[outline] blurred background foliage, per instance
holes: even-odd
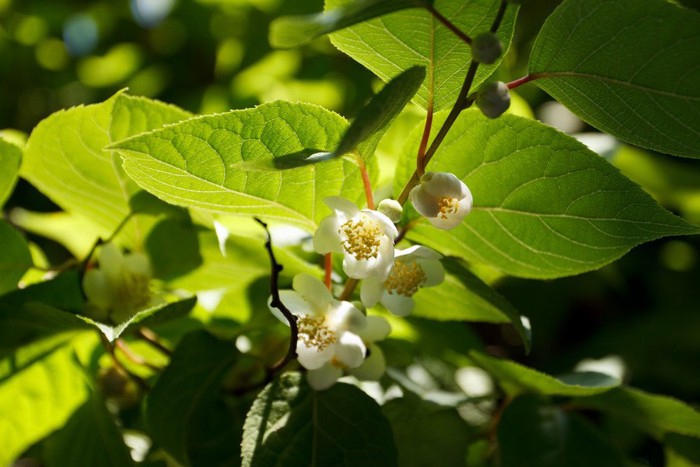
[[[42,119],[57,110],[76,105],[102,101],[126,86],[132,94],[160,99],[196,113],[211,113],[252,106],[279,98],[317,103],[350,118],[382,84],[368,71],[334,49],[325,37],[303,48],[286,51],[271,50],[266,39],[270,20],[283,15],[321,11],[323,0],[137,0],[105,1],[83,0],[0,0],[0,127],[4,136],[21,139]],[[700,401],[700,309],[698,239],[678,238],[644,244],[619,261],[596,272],[570,278],[545,282],[500,277],[498,273],[478,269],[479,273],[493,283],[532,322],[534,346],[531,356],[525,356],[511,327],[480,324],[471,326],[492,353],[508,356],[540,370],[555,374],[572,370],[583,359],[611,357],[624,368],[626,381],[637,387],[694,402]],[[518,88],[512,111],[525,116],[534,116],[564,131],[578,135],[671,210],[693,222],[700,223],[700,161],[674,158],[631,147],[596,133],[533,85]],[[498,75],[506,82],[526,74],[528,51],[544,19],[557,6],[559,0],[532,0],[522,7],[514,43]],[[409,107],[387,135],[379,148],[385,184],[391,176],[392,156],[398,153],[407,130],[422,118],[421,111]],[[18,208],[44,212],[57,210],[53,204],[25,182],[21,181],[4,210],[10,214]],[[653,463],[663,458],[661,447],[634,433],[618,433],[630,451]],[[30,234],[29,238],[40,245],[53,265],[71,254],[58,243]],[[613,430],[620,429],[614,419],[601,421]],[[678,2],[697,9],[698,2],[686,0]]]

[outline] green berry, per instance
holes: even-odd
[[[510,95],[509,90],[506,84],[500,81],[485,84],[479,91],[476,99],[476,103],[484,115],[492,119],[496,118],[503,114],[510,106]]]
[[[498,38],[494,33],[489,32],[478,35],[474,38],[471,45],[473,58],[476,62],[484,64],[493,64],[500,58],[503,52],[502,44]]]

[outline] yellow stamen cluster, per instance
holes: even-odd
[[[358,260],[365,260],[377,257],[381,238],[381,231],[378,223],[365,215],[355,220],[350,220],[341,225],[339,231],[341,238],[346,238],[342,242],[344,249]]]
[[[453,214],[457,213],[459,205],[459,200],[456,198],[452,198],[444,197],[440,199],[438,204],[439,210],[437,217],[444,219],[448,218],[448,214]]]
[[[426,274],[418,263],[412,262],[407,264],[397,260],[394,265],[387,279],[383,284],[388,293],[393,294],[397,294],[409,297],[413,296],[419,289],[426,280]]]
[[[307,347],[314,347],[318,349],[318,351],[322,351],[330,345],[336,342],[336,336],[324,323],[324,319],[310,316],[303,316],[297,321],[298,329],[298,336],[300,340],[302,340]]]

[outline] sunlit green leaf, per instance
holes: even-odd
[[[69,346],[63,346],[54,352],[18,372],[0,385],[0,437],[2,444],[0,451],[0,465],[11,465],[14,459],[30,446],[64,424],[75,410],[82,405],[89,396],[83,371]]]
[[[434,93],[434,107],[436,111],[453,105],[461,88],[471,60],[471,47],[433,18],[430,12],[424,9],[410,9],[397,12],[355,25],[332,34],[331,41],[339,49],[368,68],[383,80],[388,81],[401,72],[417,65],[427,67],[429,78],[422,85],[412,101],[427,109],[431,86]],[[434,8],[469,36],[474,36],[489,30],[498,10],[499,3],[491,0],[435,0]],[[518,6],[510,4],[498,33],[506,51],[511,41]],[[473,86],[478,86],[494,71],[501,60],[492,65],[480,66]],[[330,10],[350,4],[354,0],[326,0],[326,9]],[[431,61],[434,65],[431,71]]]
[[[388,401],[382,408],[382,413],[387,417],[391,424],[397,445],[401,447],[399,451],[399,465],[406,467],[414,467],[432,465],[439,459],[439,463],[446,466],[463,465],[471,431],[465,421],[460,418],[455,409],[439,405],[433,402],[423,400],[419,397],[407,392],[402,397]]]
[[[143,98],[138,98],[119,93],[103,103],[77,107],[58,112],[39,123],[32,133],[27,144],[21,174],[64,210],[92,220],[101,230],[102,235],[110,235],[129,212],[128,198],[139,188],[123,173],[119,156],[103,148],[116,140],[186,118],[189,114],[173,106]]]
[[[535,466],[539,467],[554,466],[586,466],[615,467],[624,465],[623,457],[604,435],[583,419],[574,414],[567,414],[549,403],[544,399],[534,395],[525,395],[517,398],[507,406],[498,425],[498,442],[502,467]]]
[[[659,0],[567,0],[546,21],[534,46],[530,61],[530,72],[539,78],[535,82],[585,121],[619,138],[643,147],[681,156],[700,157],[700,59],[700,14]]]
[[[0,243],[2,250],[0,254],[0,295],[17,287],[18,282],[24,274],[32,265],[32,260],[30,251],[26,241],[22,235],[7,222],[0,220]]]
[[[623,255],[636,245],[665,236],[699,233],[699,229],[663,209],[639,187],[621,175],[619,171],[574,139],[538,122],[506,114],[496,120],[489,120],[475,110],[463,112],[427,167],[429,171],[454,173],[468,185],[474,197],[474,209],[457,228],[442,232],[423,222],[408,234],[409,238],[432,247],[441,252],[488,264],[508,274],[524,277],[549,278],[571,275],[599,268]],[[395,190],[400,191],[414,169],[414,149],[421,135],[418,128],[409,137],[397,171]]]
[[[525,392],[532,392],[545,395],[580,396],[604,393],[620,385],[620,381],[610,376],[601,373],[587,372],[575,373],[554,377],[524,366],[512,361],[489,356],[478,351],[472,351],[468,354],[476,364],[492,375],[506,392],[513,394]]]
[[[355,201],[363,195],[360,172],[354,163],[341,159],[280,171],[246,171],[246,163],[250,161],[267,161],[310,149],[328,152],[336,147],[347,125],[341,116],[316,106],[278,101],[255,108],[196,118],[114,144],[125,156],[124,168],[131,177],[145,189],[170,203],[231,214],[260,216],[266,219],[282,221],[314,230],[317,222],[331,211],[322,203],[325,196],[340,195]]]
[[[45,451],[45,462],[48,467],[60,467],[84,465],[94,467],[126,467],[135,465],[121,433],[101,397],[94,392],[85,404],[77,410],[73,414],[63,427],[47,440]]]
[[[352,151],[360,144],[371,141],[376,145],[379,139],[390,124],[410,101],[425,78],[425,67],[412,67],[395,77],[364,107],[359,112],[345,133],[339,145],[335,150],[335,155],[341,155]]]
[[[630,387],[621,387],[612,391],[594,396],[576,399],[574,403],[578,406],[596,409],[617,415],[633,425],[660,439],[667,433],[671,432],[700,438],[700,412],[678,400],[670,397],[652,394]]]
[[[147,398],[145,416],[149,436],[179,462],[188,466],[190,457],[190,442],[196,431],[207,430],[207,426],[200,425],[201,418],[213,410],[221,410],[221,381],[227,369],[234,363],[238,354],[233,342],[223,341],[203,331],[188,334],[176,348],[169,365],[159,377]],[[230,447],[234,451],[238,449],[236,443],[231,443]]]
[[[272,47],[283,48],[290,48],[305,44],[323,35],[393,12],[409,8],[414,8],[429,2],[425,0],[356,0],[339,8],[322,13],[278,18],[271,24],[269,40]]]
[[[397,465],[397,455],[388,421],[383,416],[376,402],[355,386],[339,383],[327,390],[318,392],[311,390],[300,373],[286,373],[271,383],[261,392],[251,408],[245,423],[242,447],[243,467],[263,467],[267,466],[290,467],[302,465],[312,465],[320,467],[340,465],[355,465],[388,467]]]
[[[442,261],[447,273],[444,282],[438,286],[425,289],[414,296],[416,306],[413,312],[414,316],[444,321],[455,320],[501,323],[510,322],[515,326],[523,341],[525,348],[529,351],[531,342],[530,329],[525,327],[519,314],[507,300],[473,274],[457,260],[453,258],[446,258]]]
[[[150,232],[146,240],[146,246],[153,268],[154,277],[165,280],[169,280],[182,275],[196,268],[202,264],[197,228],[189,219],[165,218],[156,224]]]
[[[0,208],[10,195],[16,183],[22,156],[22,150],[17,146],[0,137]]]

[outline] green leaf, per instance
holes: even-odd
[[[2,245],[2,253],[0,253],[0,295],[16,288],[19,281],[25,273],[33,264],[30,251],[26,241],[22,235],[9,224],[0,219],[0,245]]]
[[[146,247],[153,266],[154,277],[165,280],[169,280],[185,274],[201,265],[203,260],[200,249],[197,229],[189,219],[165,218],[156,224],[149,233],[146,239]]]
[[[143,98],[138,98],[119,93],[103,103],[77,107],[55,113],[38,124],[27,142],[21,174],[64,210],[92,220],[101,230],[101,235],[110,235],[129,212],[128,198],[139,188],[123,173],[119,156],[103,149],[115,140],[187,118],[189,114],[173,106]]]
[[[659,439],[665,434],[670,432],[700,438],[700,412],[678,400],[670,397],[651,394],[631,387],[621,387],[604,394],[575,399],[573,403],[577,406],[596,409],[614,414],[624,419],[636,427]]]
[[[351,152],[362,143],[372,139],[374,147],[387,128],[414,96],[427,75],[424,67],[417,66],[408,69],[395,77],[389,82],[384,87],[378,94],[374,96],[366,106],[362,108],[343,136],[342,140],[335,151],[336,156]]]
[[[89,395],[82,368],[75,357],[72,347],[64,346],[42,359],[18,372],[0,386],[0,437],[3,447],[0,451],[0,465],[11,465],[14,459],[27,448],[64,424],[75,410],[82,405]]]
[[[208,426],[200,424],[201,419],[213,410],[221,410],[221,381],[229,367],[235,362],[238,352],[232,342],[220,340],[202,330],[186,335],[175,350],[168,366],[159,377],[146,399],[145,418],[149,436],[162,448],[181,464],[189,465],[192,438],[202,434],[194,434],[203,431],[215,435],[208,430]],[[230,443],[231,449],[237,449],[236,443]]]
[[[537,77],[537,84],[587,122],[621,139],[640,146],[679,156],[700,157],[700,66],[700,14],[660,0],[568,0],[561,4],[546,21],[535,43],[530,60],[529,71]]]
[[[439,285],[418,293],[414,297],[416,306],[412,315],[442,321],[454,320],[499,323],[511,322],[515,327],[524,343],[527,353],[531,345],[531,330],[525,326],[519,313],[505,298],[486,284],[465,267],[460,260],[450,257],[443,259],[442,263],[446,271],[445,280]]]
[[[426,110],[431,88],[434,92],[434,110],[438,111],[452,106],[461,88],[471,60],[471,48],[440,23],[426,9],[410,9],[397,12],[352,26],[331,35],[331,42],[339,49],[369,69],[384,81],[388,81],[401,72],[418,65],[432,71],[412,101]],[[469,36],[474,36],[489,30],[499,7],[499,3],[491,0],[436,0],[433,7]],[[505,55],[511,40],[518,7],[510,3],[497,35],[503,44]],[[480,66],[473,84],[475,89],[496,69],[500,60],[492,65]],[[326,0],[326,11],[350,4],[352,0]]]
[[[339,383],[327,390],[319,392],[311,390],[300,373],[286,373],[271,383],[261,392],[251,408],[245,423],[242,447],[243,467],[263,467],[267,466],[292,467],[303,465],[313,465],[318,467],[344,465],[381,466],[386,467],[397,465],[397,453],[392,437],[390,425],[381,412],[376,402],[355,386]]]
[[[700,439],[688,437],[669,432],[664,438],[664,445],[666,457],[666,461],[665,465],[668,467],[692,467],[700,465]]]
[[[470,436],[473,432],[453,408],[442,406],[430,401],[423,400],[409,392],[405,392],[404,397],[390,400],[382,408],[383,413],[391,423],[396,443],[400,447],[399,454],[399,464],[403,467],[413,467],[435,465],[438,458],[440,465],[449,466],[463,465]]]
[[[478,351],[471,351],[468,356],[479,366],[493,376],[504,390],[510,394],[518,394],[524,392],[532,392],[543,395],[582,396],[604,393],[618,386],[620,381],[608,375],[592,372],[570,373],[556,378],[511,361],[489,356]]]
[[[469,186],[474,198],[473,210],[458,227],[444,232],[422,223],[408,234],[410,239],[430,246],[443,253],[490,265],[510,275],[537,278],[555,278],[594,270],[622,256],[636,245],[665,236],[699,233],[699,229],[660,207],[646,192],[620,174],[618,170],[574,139],[536,121],[505,114],[496,120],[489,120],[475,109],[462,113],[427,167],[432,172],[452,172]],[[395,189],[400,190],[414,169],[414,150],[421,135],[417,128],[408,139],[396,176]]]
[[[190,297],[180,300],[155,306],[137,313],[129,320],[114,326],[112,326],[88,319],[88,320],[101,331],[110,342],[114,341],[127,331],[135,328],[144,326],[148,327],[164,323],[179,318],[188,314],[195,305],[197,301],[197,297]]]
[[[125,444],[122,434],[101,398],[94,392],[86,403],[74,413],[63,427],[49,438],[45,445],[45,462],[48,467],[60,467],[84,465],[94,467],[126,467],[135,465]]]
[[[322,13],[278,18],[270,24],[269,44],[275,48],[292,48],[308,43],[317,38],[329,33],[393,12],[405,9],[418,7],[429,2],[418,0],[362,0],[353,2],[333,10]]]
[[[583,419],[574,414],[568,414],[551,405],[544,399],[534,395],[525,395],[517,398],[507,406],[498,425],[498,442],[502,467],[538,466],[543,467],[562,465],[573,466],[617,467],[625,464],[623,457],[604,435]]]
[[[0,206],[1,208],[13,191],[17,179],[22,157],[22,152],[21,148],[0,137]]]
[[[341,116],[317,106],[277,101],[254,108],[195,118],[117,143],[112,147],[123,151],[125,171],[146,190],[172,204],[231,214],[257,216],[272,220],[278,220],[312,230],[331,211],[322,203],[325,196],[340,195],[355,202],[361,199],[363,191],[360,173],[355,163],[340,158],[308,166],[279,171],[248,171],[245,164],[269,161],[310,149],[326,153],[336,147],[347,125]]]

